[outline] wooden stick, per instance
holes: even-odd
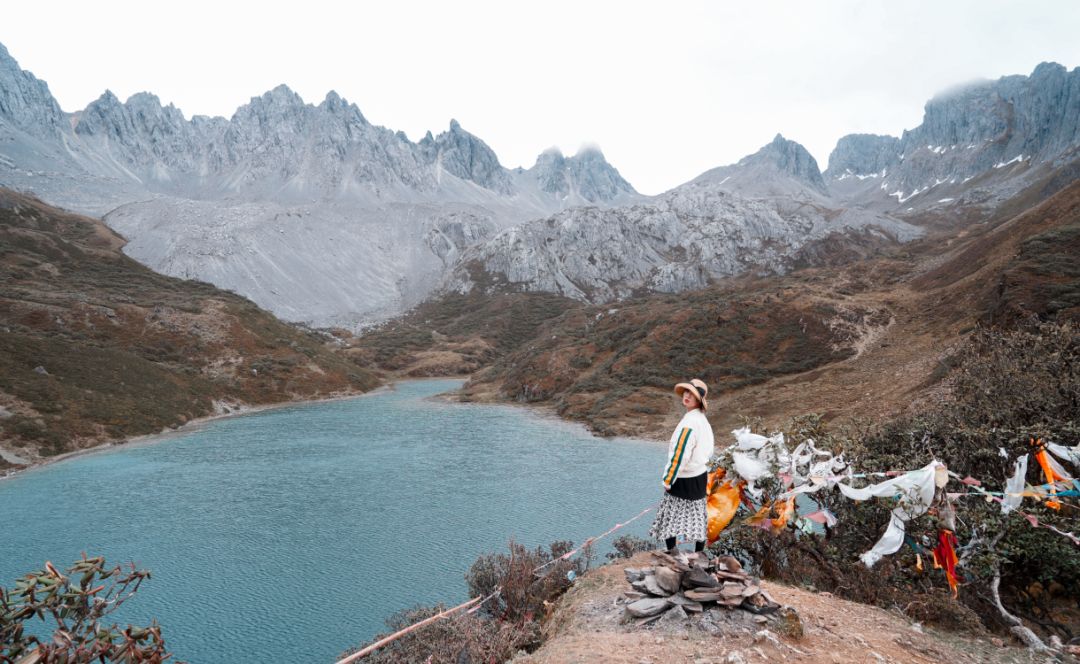
[[[336,664],[349,664],[396,640],[402,636],[419,628],[443,618],[452,613],[472,605],[480,601],[481,597],[476,598],[423,620],[384,638],[343,659],[339,660]]]

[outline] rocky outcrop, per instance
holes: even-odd
[[[65,116],[49,90],[46,83],[38,79],[31,73],[21,69],[2,44],[0,44],[0,123],[8,123],[37,137],[53,137],[62,129]]]
[[[430,131],[421,141],[420,145],[428,159],[437,163],[440,168],[462,179],[503,194],[512,194],[513,184],[507,170],[503,168],[493,150],[484,142],[472,134],[463,130],[457,120],[451,120],[449,130],[432,139]]]
[[[899,138],[890,136],[867,134],[851,134],[841,138],[830,155],[827,169],[823,175],[825,179],[844,179],[861,176],[868,177],[874,176],[881,177],[883,172],[894,162],[901,151]]]
[[[802,145],[777,134],[773,141],[763,147],[757,152],[742,159],[735,164],[710,170],[696,178],[694,182],[710,184],[728,191],[733,191],[745,196],[814,198],[827,197],[828,191],[815,159]]]
[[[540,190],[557,196],[562,200],[572,199],[590,203],[612,201],[635,193],[629,183],[607,162],[599,148],[592,146],[587,146],[568,159],[555,147],[540,154],[535,164],[527,173],[538,183]]]
[[[491,277],[499,289],[551,292],[590,302],[606,302],[642,291],[675,292],[705,286],[710,280],[750,271],[785,272],[802,246],[835,233],[870,232],[884,239],[904,241],[918,236],[921,232],[910,225],[882,215],[818,204],[743,198],[709,182],[699,180],[678,188],[647,203],[604,209],[592,207],[576,208],[503,231],[490,240],[466,252],[447,284],[450,290],[468,291],[475,286],[473,270],[478,266]]]
[[[962,196],[968,181],[986,174],[988,182],[981,184],[992,193],[998,186],[1012,192],[1032,167],[1061,165],[1060,161],[1080,146],[1080,67],[1069,71],[1057,63],[1042,63],[1028,76],[1007,76],[994,81],[982,81],[965,85],[935,96],[926,104],[922,123],[897,139],[879,136],[855,135],[842,137],[831,155],[826,176],[832,191],[851,201],[864,202],[893,197],[892,205],[919,206]],[[860,185],[848,179],[854,176],[873,177],[877,181]]]

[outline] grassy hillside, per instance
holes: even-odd
[[[730,279],[700,291],[673,295],[653,294],[596,307],[544,294],[452,295],[429,303],[406,318],[356,340],[358,354],[388,370],[411,375],[471,374],[463,399],[541,403],[604,434],[662,435],[678,414],[669,391],[673,382],[698,375],[713,387],[713,427],[720,431],[754,417],[774,426],[793,416],[815,411],[830,420],[881,419],[939,398],[955,351],[977,325],[1012,324],[1022,318],[1075,319],[1080,311],[1080,182],[1064,185],[1053,175],[994,210],[964,208],[926,220],[927,238],[892,249],[880,247],[856,255],[845,245],[837,262],[817,255],[817,264],[784,276]],[[821,244],[814,251],[829,255],[830,247]]]
[[[97,220],[66,213],[25,196],[0,188],[0,439],[1,446],[25,456],[51,455],[100,442],[149,433],[216,412],[216,403],[263,404],[366,390],[378,384],[374,373],[361,363],[333,351],[322,336],[282,322],[245,299],[207,284],[162,276],[138,264],[120,251],[125,241]]]

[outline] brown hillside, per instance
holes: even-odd
[[[359,347],[370,347],[406,333],[421,343],[383,367],[413,373],[432,373],[424,357],[458,358],[460,348],[484,348],[484,360],[450,363],[464,373],[487,363],[487,368],[474,374],[462,393],[465,399],[527,402],[551,406],[562,416],[584,422],[601,434],[663,436],[678,416],[669,389],[674,381],[698,375],[712,385],[711,420],[720,432],[755,417],[774,427],[792,416],[816,411],[831,420],[881,419],[938,397],[951,353],[977,324],[1008,323],[1021,316],[1076,318],[1080,298],[1080,182],[1065,185],[1054,174],[995,210],[963,208],[925,220],[929,235],[919,241],[838,266],[807,268],[782,277],[732,279],[702,291],[672,295],[650,295],[599,307],[561,301],[495,342],[487,324],[503,331],[513,303],[526,312],[530,295],[501,295],[499,307],[464,309],[451,298],[426,304],[426,314],[384,328],[378,336],[358,339]],[[431,314],[453,309],[455,316]]]
[[[0,447],[30,460],[104,442],[154,432],[217,412],[220,404],[263,404],[366,390],[378,383],[373,372],[327,348],[323,338],[280,321],[243,298],[200,282],[180,280],[155,273],[120,253],[125,241],[97,220],[66,213],[25,196],[0,188]]]

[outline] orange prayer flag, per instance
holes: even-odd
[[[795,515],[795,498],[793,497],[781,502],[774,502],[763,506],[754,514],[746,519],[745,524],[769,529],[775,534],[779,534]],[[774,512],[777,517],[770,517]]]
[[[1047,484],[1049,484],[1050,499],[1046,503],[1047,507],[1057,510],[1061,510],[1061,503],[1056,500],[1056,490],[1054,483],[1068,479],[1062,476],[1055,471],[1041,438],[1037,440],[1032,440],[1031,443],[1035,448],[1035,456],[1043,471]]]
[[[955,570],[959,560],[955,551],[958,541],[953,532],[947,529],[940,529],[938,536],[938,543],[932,551],[935,569],[944,568],[947,580],[954,596],[958,595],[958,584],[961,579]]]
[[[724,469],[719,469],[708,476],[707,509],[708,518],[707,531],[708,541],[710,545],[718,539],[720,534],[730,523],[738,510],[740,499],[741,480],[737,483],[730,480],[722,483],[717,482],[726,475]]]
[[[791,521],[795,513],[795,498],[791,497],[776,507],[777,517],[771,520],[773,533],[780,533],[786,525]]]

